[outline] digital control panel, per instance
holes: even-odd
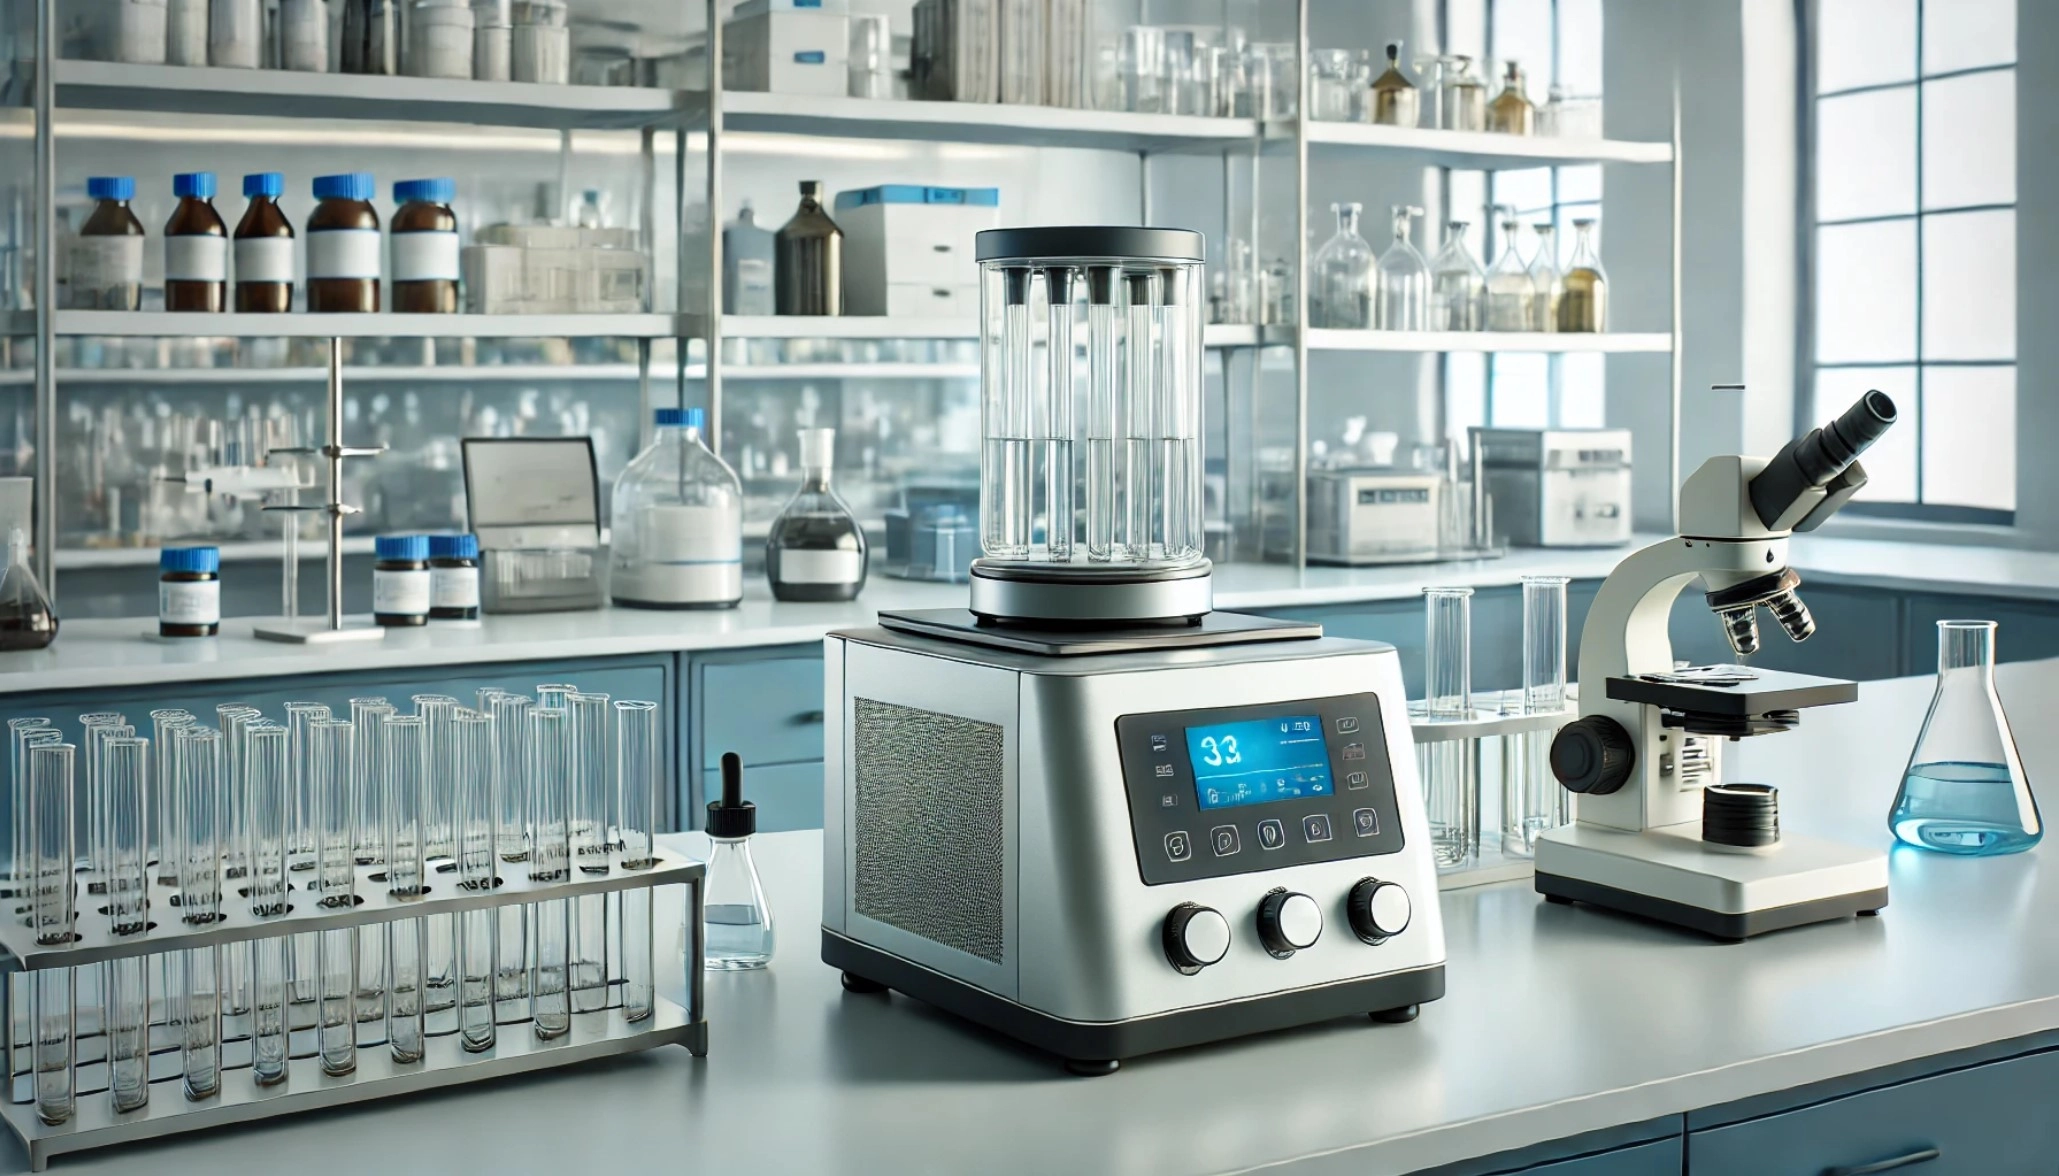
[[[1282,867],[1398,852],[1403,847],[1379,699],[1367,693],[1294,702],[1131,715],[1117,718],[1116,729],[1142,877],[1147,886],[1256,872]]]

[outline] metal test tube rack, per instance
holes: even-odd
[[[630,870],[613,851],[606,875],[575,870],[567,881],[535,882],[523,868],[500,868],[500,885],[487,892],[461,889],[448,874],[436,874],[430,894],[408,899],[389,894],[381,866],[356,866],[359,902],[354,908],[325,908],[297,881],[291,909],[281,916],[257,917],[229,880],[220,921],[202,927],[178,920],[174,887],[150,882],[149,909],[155,920],[144,932],[122,936],[109,933],[91,891],[91,871],[78,874],[79,911],[72,943],[47,945],[19,917],[0,918],[0,995],[8,1085],[0,1116],[25,1146],[32,1170],[43,1171],[56,1155],[400,1095],[681,1043],[698,1057],[706,1054],[703,923],[705,864],[659,847],[650,866]],[[107,961],[314,932],[383,926],[399,920],[672,886],[687,886],[686,1006],[653,992],[651,1015],[635,1022],[626,1019],[617,983],[604,1010],[571,1013],[568,1033],[540,1041],[527,1021],[526,1000],[496,1002],[497,1044],[479,1053],[463,1050],[458,1032],[432,1026],[421,1061],[398,1064],[385,1046],[360,1046],[354,1073],[326,1076],[317,1058],[296,1051],[285,1081],[265,1088],[253,1081],[247,1063],[225,1062],[217,1094],[190,1102],[180,1088],[176,1035],[152,1039],[153,1063],[169,1051],[171,1066],[151,1065],[151,1096],[145,1107],[117,1114],[106,1091],[81,1090],[69,1121],[54,1126],[41,1121],[33,1094],[32,1041],[15,1041],[17,988],[45,969],[89,967]],[[31,1091],[25,1099],[19,1088],[24,1076]]]

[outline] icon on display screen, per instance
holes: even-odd
[[[1334,789],[1320,716],[1283,716],[1185,729],[1188,749],[1194,770],[1198,807],[1208,809],[1329,795]]]

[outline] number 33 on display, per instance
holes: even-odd
[[[1203,763],[1211,767],[1218,767],[1237,764],[1242,761],[1235,736],[1206,736],[1201,741]]]

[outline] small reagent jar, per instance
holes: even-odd
[[[218,634],[220,619],[220,584],[218,547],[163,548],[160,553],[159,636],[167,638],[211,637]]]
[[[427,624],[432,598],[432,577],[428,562],[430,544],[427,536],[380,536],[375,543],[376,561],[373,572],[373,619],[378,625],[391,627],[420,626]]]
[[[477,538],[471,534],[430,536],[431,597],[429,617],[434,620],[474,620],[480,617],[480,588]]]
[[[286,313],[292,310],[294,277],[294,229],[276,200],[283,193],[284,181],[282,173],[270,172],[245,175],[242,188],[249,204],[234,233],[233,250],[235,270],[234,303],[238,312]]]
[[[315,178],[312,188],[318,203],[307,222],[307,308],[310,312],[368,313],[380,311],[381,245],[380,222],[372,202],[376,184],[372,173],[356,172]]]
[[[164,255],[164,298],[167,311],[219,312],[226,309],[228,282],[228,230],[212,202],[216,189],[216,176],[211,172],[175,174],[172,187],[178,203],[165,228]]]
[[[457,218],[449,206],[455,195],[455,183],[450,177],[401,181],[394,185],[394,198],[400,206],[389,223],[390,275],[392,286],[392,310],[401,313],[457,313],[458,305],[460,253]]]

